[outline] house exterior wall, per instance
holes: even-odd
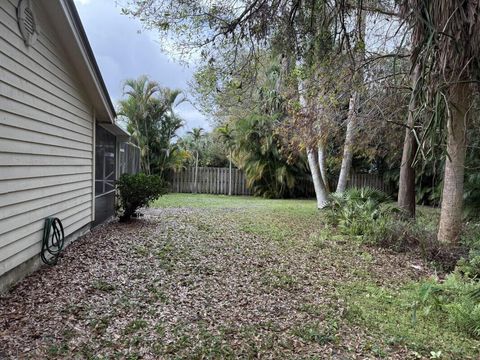
[[[39,30],[37,42],[27,48],[18,28],[16,12],[17,0],[0,0],[0,278],[10,270],[38,255],[41,249],[44,219],[51,216],[59,217],[64,225],[66,237],[88,227],[94,218],[93,180],[94,118],[93,109],[73,68],[54,31],[44,10],[32,1]]]

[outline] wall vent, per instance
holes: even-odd
[[[17,9],[17,16],[20,32],[27,46],[33,45],[36,40],[38,35],[36,18],[33,9],[31,5],[31,0],[20,0]]]

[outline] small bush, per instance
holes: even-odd
[[[370,188],[352,188],[341,194],[334,193],[330,197],[330,202],[325,215],[328,223],[336,227],[344,235],[357,236],[361,236],[366,239],[373,235],[379,225],[379,221],[384,217],[385,213],[394,211],[393,207],[386,204],[390,199],[386,194],[378,190]]]
[[[444,315],[448,323],[452,326],[474,338],[480,338],[480,284],[476,281],[461,276],[454,273],[447,276],[445,280],[441,282],[437,279],[432,279],[421,286],[417,300],[414,306],[414,320],[417,320],[417,313],[420,309],[425,317],[437,312],[437,315]]]
[[[327,224],[334,226],[340,234],[357,238],[363,243],[385,247],[401,252],[413,250],[418,252],[426,259],[434,262],[444,271],[450,271],[454,269],[457,262],[464,252],[464,247],[439,244],[436,240],[436,226],[431,226],[430,222],[435,222],[435,218],[431,216],[423,217],[417,221],[410,219],[399,209],[391,203],[389,196],[375,189],[366,188],[362,189],[350,189],[342,194],[331,194],[329,206],[325,214]],[[472,263],[467,265],[476,268],[480,273],[480,258],[476,259],[472,255]],[[478,246],[480,256],[480,240]],[[474,272],[470,267],[467,271]]]
[[[480,277],[480,224],[471,224],[467,228],[462,237],[461,245],[468,250],[468,255],[467,253],[458,261],[457,268],[458,271],[467,277],[479,279]]]
[[[158,176],[141,174],[123,174],[116,183],[116,187],[119,193],[119,203],[120,211],[119,217],[121,222],[129,220],[139,208],[146,206],[151,202],[167,192],[167,187],[163,179]]]

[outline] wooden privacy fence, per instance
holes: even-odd
[[[360,173],[352,173],[349,177],[347,183],[347,188],[363,188],[367,187],[377,189],[382,191],[387,194],[391,195],[392,191],[392,187],[388,183],[384,182],[383,178],[380,174]],[[311,197],[315,197],[314,185],[310,177],[310,181],[306,182],[304,181],[299,185],[306,190],[304,193]],[[338,178],[330,178],[328,181],[329,188],[331,192],[335,192]]]
[[[179,193],[193,193],[195,192],[205,194],[223,194],[228,195],[229,191],[229,168],[198,167],[197,188],[195,188],[195,167],[190,167],[182,171],[173,174],[171,178],[171,191]],[[251,195],[246,185],[246,178],[244,172],[241,170],[234,168],[232,170],[232,195]]]
[[[377,174],[359,173],[352,173],[349,178],[347,184],[347,188],[353,188],[351,187],[361,188],[368,187],[377,189],[382,191],[388,194],[390,194],[392,190],[388,184],[383,181],[383,177]],[[332,190],[336,190],[333,187]]]
[[[177,173],[173,173],[170,179],[171,187],[171,192],[184,193],[219,194],[223,194],[227,195],[229,192],[229,168],[198,167],[197,189],[195,186],[195,167],[190,167]],[[377,174],[359,173],[354,173],[350,175],[347,185],[347,189],[354,187],[358,188],[369,187],[381,190],[390,195],[392,190],[390,186],[384,182],[382,176]],[[246,185],[246,178],[243,171],[235,168],[232,171],[232,195],[250,195],[250,192]],[[315,197],[313,184],[311,181],[300,185],[306,189],[304,193],[308,196]],[[335,192],[336,184],[336,179],[330,182],[330,190]]]

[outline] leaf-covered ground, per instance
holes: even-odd
[[[127,224],[112,223],[96,229],[67,248],[57,266],[40,270],[0,298],[0,358],[126,358],[130,359],[189,358],[312,358],[324,359],[404,358],[477,358],[479,342],[462,338],[458,332],[444,329],[441,320],[419,317],[415,325],[411,321],[413,299],[409,290],[417,281],[430,275],[429,267],[413,256],[367,247],[322,231],[321,218],[311,201],[265,200],[251,198],[191,195],[168,195],[157,201],[144,217]]]

